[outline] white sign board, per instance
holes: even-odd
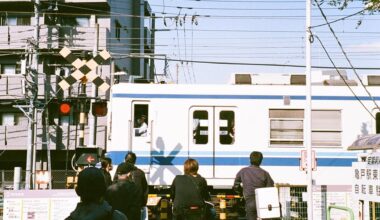
[[[42,220],[40,219],[49,220],[64,220],[75,208],[80,199],[77,195],[74,190],[8,190],[4,191],[4,196],[3,219],[6,220]]]
[[[300,166],[300,170],[304,171],[307,170],[307,150],[301,150],[301,155]],[[312,170],[314,171],[316,170],[317,162],[316,164],[315,152],[316,151],[312,150]]]
[[[380,168],[379,164],[375,166],[372,162],[372,160],[368,157],[366,162],[356,162],[352,163],[353,173],[353,178],[352,191],[354,197],[360,200],[365,200],[369,201],[380,202]],[[373,154],[371,158],[378,160],[380,163],[380,155],[374,157]]]

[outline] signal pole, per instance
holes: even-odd
[[[96,141],[97,125],[97,117],[91,114],[88,115],[89,119],[89,146],[91,147],[96,145]],[[95,41],[96,41],[93,49],[93,57],[96,57],[99,45],[99,25],[96,21],[95,24],[95,30],[96,34]],[[96,85],[92,84],[91,91],[91,97],[97,97],[98,95],[98,89]],[[98,74],[97,71],[98,68],[96,67],[94,71],[95,71],[96,74]],[[93,103],[94,101],[95,100],[91,99],[91,104]],[[91,110],[92,108],[92,104],[91,106]]]
[[[35,0],[34,5],[34,16],[35,20],[34,37],[34,46],[32,58],[32,64],[28,71],[28,76],[30,76],[29,86],[27,88],[31,90],[31,94],[29,97],[29,109],[27,114],[29,123],[28,124],[28,136],[27,147],[26,170],[25,185],[25,189],[34,189],[35,171],[36,143],[37,117],[37,111],[36,104],[38,100],[38,66],[39,32],[39,14],[40,0]]]

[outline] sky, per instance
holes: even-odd
[[[232,73],[250,73],[254,74],[271,73],[301,73],[305,72],[306,1],[302,0],[149,0],[152,11],[157,16],[155,37],[156,41],[155,54],[161,58],[166,57],[168,61],[159,60],[155,61],[156,73],[166,76],[167,81],[190,84],[223,84],[228,83]],[[353,0],[346,9],[340,10],[324,2],[320,7],[331,27],[330,29],[316,4],[312,5],[311,29],[314,37],[311,50],[312,54],[312,66],[319,67],[350,67],[350,63],[355,69],[357,74],[380,74],[380,18],[379,13],[370,14],[366,10],[365,14],[356,14],[365,8],[361,1]],[[355,78],[354,70],[346,70],[350,77]],[[366,70],[362,68],[379,68],[379,70]],[[312,71],[324,69],[312,67]],[[344,52],[349,59],[344,58]],[[164,76],[158,76],[159,80]]]

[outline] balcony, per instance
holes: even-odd
[[[40,40],[39,49],[58,49],[64,46],[75,49],[82,50],[92,50],[96,42],[96,27],[90,27],[51,26],[42,25],[40,29]],[[34,35],[34,26],[0,26],[0,50],[10,50],[25,49],[28,39],[32,39]],[[99,28],[99,50],[106,49],[107,45],[107,39],[109,39],[109,32],[108,28]]]

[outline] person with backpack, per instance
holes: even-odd
[[[211,201],[210,195],[207,188],[207,182],[205,178],[198,174],[199,164],[195,159],[190,158],[185,161],[184,166],[184,175],[177,175],[174,179],[171,186],[171,193],[170,195],[173,202],[173,220],[199,220],[204,218],[205,212],[205,201]]]
[[[78,196],[80,196],[81,201],[77,205],[76,207],[65,220],[127,220],[127,218],[124,214],[117,210],[113,209],[104,199],[104,195],[106,190],[106,186],[103,174],[100,170],[94,167],[88,167],[81,171],[78,175],[78,179],[77,186],[75,190]]]
[[[135,183],[131,179],[131,172],[134,166],[129,163],[123,163],[118,166],[116,175],[118,176],[117,181],[110,186],[108,188],[105,195],[105,199],[113,208],[122,212],[128,217],[128,220],[140,220],[141,212],[141,203],[142,203],[141,199],[139,189]]]
[[[141,209],[141,220],[142,220],[146,219],[147,215],[147,210],[146,206],[148,198],[148,190],[149,190],[147,181],[145,175],[144,171],[135,166],[137,158],[136,154],[132,152],[128,152],[125,157],[125,159],[124,163],[127,163],[132,165],[133,167],[130,174],[129,179],[136,184],[137,187],[139,192],[139,201],[142,201],[139,205]],[[116,181],[117,177],[115,174],[114,181]],[[118,168],[116,172],[117,174],[118,170]]]

